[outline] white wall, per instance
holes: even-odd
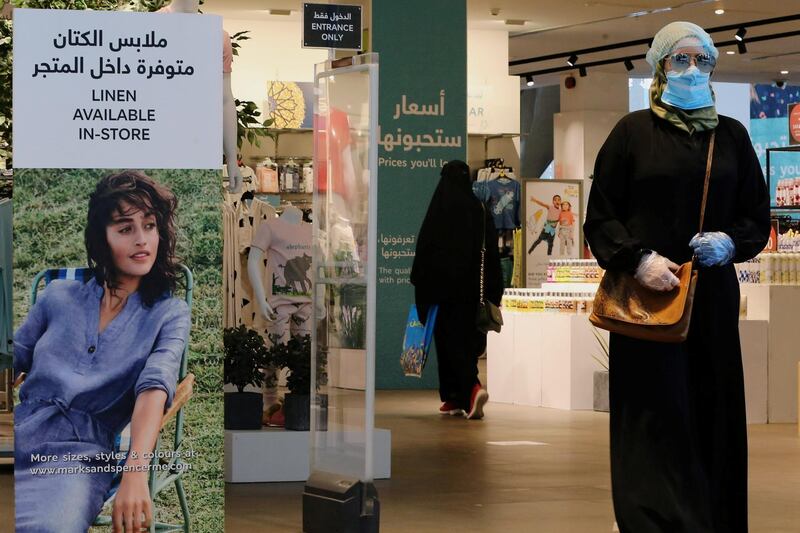
[[[233,94],[237,99],[254,101],[263,111],[268,81],[314,82],[314,65],[323,62],[327,59],[327,50],[303,49],[301,45],[301,25],[299,21],[246,20],[225,18],[223,24],[226,31],[232,35],[238,31],[249,30],[251,39],[243,42],[238,56],[234,56],[233,69],[231,78]]]
[[[518,76],[508,76],[508,33],[504,31],[467,29],[468,90],[468,133],[475,134],[520,133],[520,89]]]

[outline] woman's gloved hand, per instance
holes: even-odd
[[[643,286],[656,291],[669,291],[679,285],[680,279],[674,274],[680,266],[655,252],[650,252],[642,257],[633,277]]]
[[[699,263],[703,266],[725,265],[731,262],[735,254],[735,245],[730,236],[723,232],[705,232],[694,236],[689,244],[693,249]]]

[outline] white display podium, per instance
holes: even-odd
[[[225,482],[230,483],[283,482],[305,482],[310,476],[309,437],[310,431],[291,431],[278,428],[263,428],[262,430],[224,431],[224,460]],[[391,431],[384,429],[374,429],[374,473],[376,479],[387,479],[391,477]]]
[[[603,369],[593,358],[591,354],[600,354],[602,350],[594,336],[587,315],[548,313],[534,313],[503,310],[504,325],[500,334],[489,334],[487,342],[487,387],[492,401],[496,402],[574,410],[593,408],[593,371]],[[607,338],[607,332],[600,333]]]
[[[593,373],[602,368],[592,355],[600,355],[602,350],[593,333],[587,314],[534,313],[503,310],[504,325],[500,334],[490,333],[487,340],[487,387],[492,402],[574,410],[593,409]],[[768,377],[768,357],[767,340],[770,334],[770,324],[764,320],[741,320],[740,327],[748,423],[764,423],[775,420],[768,416],[768,398],[776,396],[770,391],[775,377]],[[794,370],[787,373],[791,380],[797,374]],[[608,332],[597,330],[604,338],[608,339]],[[796,396],[788,397],[786,401],[796,402]]]
[[[755,284],[740,284],[741,294],[747,296],[747,317],[751,320],[768,320],[768,335],[766,344],[768,348],[768,422],[773,423],[796,423],[798,419],[798,385],[797,366],[800,361],[800,329],[798,322],[797,304],[800,300],[800,286]]]

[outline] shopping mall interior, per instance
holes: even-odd
[[[199,530],[236,533],[302,531],[311,440],[311,470],[348,453],[349,429],[341,433],[345,442],[318,444],[321,415],[330,429],[355,428],[355,447],[368,448],[367,467],[343,467],[343,474],[373,481],[380,504],[380,529],[385,532],[499,532],[586,533],[618,531],[612,497],[608,386],[608,335],[588,322],[602,272],[590,251],[583,228],[597,155],[617,122],[629,113],[649,108],[653,71],[644,58],[657,31],[672,21],[691,21],[706,30],[720,52],[711,78],[717,111],[742,123],[768,179],[772,233],[765,251],[736,267],[740,290],[739,317],[747,423],[747,497],[750,533],[796,533],[800,522],[800,329],[796,325],[800,291],[800,155],[788,147],[800,144],[800,1],[791,0],[347,0],[363,7],[364,51],[377,53],[380,112],[377,212],[378,273],[366,338],[329,345],[325,406],[312,408],[311,432],[292,432],[265,413],[262,430],[224,430],[224,513],[204,514]],[[443,163],[449,152],[429,134],[439,128],[465,136],[460,157],[470,165],[476,195],[498,180],[509,182],[517,205],[511,218],[496,224],[504,283],[502,332],[489,332],[478,376],[489,396],[482,420],[441,414],[435,354],[419,378],[399,363],[409,306],[415,293],[408,280],[417,234],[440,170],[419,168],[426,149]],[[321,65],[354,53],[303,47],[303,6],[297,0],[204,0],[201,12],[222,16],[223,27],[235,40],[230,89],[238,100],[251,102],[273,119],[274,135],[245,140],[240,148],[242,172],[256,196],[277,211],[298,206],[309,220],[317,207],[311,192],[314,154]],[[545,237],[550,199],[556,196],[575,213],[574,235]],[[0,531],[13,531],[13,469],[7,456],[0,468]],[[352,251],[366,254],[357,225],[367,226],[366,207],[350,205]],[[435,105],[441,124],[406,105],[406,96]],[[0,442],[11,445],[11,413],[0,414]],[[339,308],[362,296],[344,290],[331,300]],[[330,310],[332,327],[343,339],[346,321]],[[368,107],[353,88],[340,101]],[[280,176],[273,191],[261,176]],[[287,393],[285,375],[280,378],[279,394]],[[14,402],[6,382],[5,407]],[[353,313],[368,309],[352,303]]]

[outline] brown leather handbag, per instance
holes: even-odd
[[[593,303],[593,311],[589,319],[596,327],[637,339],[668,343],[678,343],[686,341],[690,323],[695,289],[698,275],[694,259],[681,265],[676,274],[680,281],[679,285],[671,291],[659,292],[642,286],[629,272],[606,271],[601,281]],[[698,232],[702,232],[707,200],[716,131],[712,131],[708,152]]]

